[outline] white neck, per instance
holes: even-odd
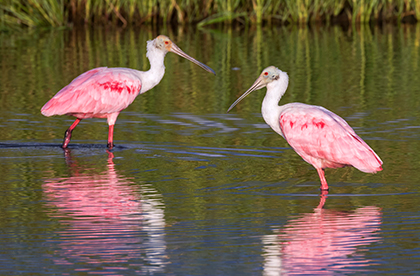
[[[163,77],[165,72],[164,59],[166,52],[162,51],[154,46],[155,41],[147,41],[147,53],[146,55],[149,60],[151,66],[149,70],[145,72],[140,72],[140,76],[142,83],[142,87],[140,92],[141,94],[151,89],[159,83]]]
[[[281,98],[284,94],[288,86],[288,81],[289,79],[287,73],[280,71],[279,79],[272,82],[267,85],[267,91],[262,104],[262,115],[267,124],[275,131],[279,134],[283,136],[283,134],[281,131],[279,121],[279,116],[282,109],[278,104]]]

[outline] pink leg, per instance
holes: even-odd
[[[107,146],[110,150],[111,149],[114,147],[113,141],[113,137],[114,125],[109,125],[109,129],[108,142]]]
[[[112,113],[107,116],[107,120],[109,127],[108,142],[107,146],[110,150],[111,149],[114,147],[113,140],[114,125],[115,125],[117,118],[119,114],[119,112],[114,112],[116,113]]]
[[[327,191],[329,190],[327,182],[325,178],[324,171],[322,168],[317,168],[317,171],[321,181],[321,188],[319,189]]]
[[[66,149],[71,139],[72,132],[73,130],[78,124],[81,120],[82,119],[77,118],[73,124],[66,130],[63,143],[62,146],[63,149]]]

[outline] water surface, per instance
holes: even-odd
[[[158,86],[141,96],[120,115],[115,128],[115,150],[106,151],[107,125],[104,119],[83,120],[75,130],[68,150],[63,151],[60,146],[64,132],[73,121],[71,117],[43,117],[39,109],[59,90],[84,71],[101,66],[134,68],[147,71],[149,65],[145,55],[145,43],[159,33],[148,30],[87,30],[33,31],[0,35],[0,154],[1,166],[0,273],[6,275],[79,275],[91,274],[114,275],[263,275],[322,274],[326,275],[363,274],[414,275],[420,269],[420,211],[418,204],[420,121],[420,78],[420,26],[385,26],[381,28],[362,27],[346,30],[339,27],[307,28],[274,28],[235,30],[183,29],[158,31],[169,35],[182,50],[215,69],[216,77],[172,53],[167,54],[165,76]],[[248,89],[263,68],[274,65],[289,73],[290,83],[281,103],[298,102],[324,106],[344,118],[384,161],[383,171],[376,174],[366,174],[351,168],[325,170],[330,189],[328,196],[319,195],[319,180],[315,169],[300,158],[285,141],[264,123],[260,111],[264,90],[254,92],[227,114],[226,110],[236,98]]]

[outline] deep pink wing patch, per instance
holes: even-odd
[[[135,73],[131,69],[119,68],[109,68],[103,67],[93,69],[81,75],[75,79],[68,85],[61,90],[48,102],[44,106],[41,110],[41,113],[46,116],[70,114],[91,114],[94,118],[96,114],[105,114],[119,112],[127,107],[132,103],[139,93],[141,89],[141,81]]]
[[[124,82],[112,80],[111,81],[107,81],[102,83],[98,83],[98,86],[105,90],[109,90],[111,92],[119,93],[120,95],[123,91],[127,91],[130,94],[135,92],[135,87],[128,85]]]
[[[381,170],[382,161],[375,153],[354,131],[342,118],[331,112],[323,108],[314,106],[301,109],[297,108],[285,109],[280,115],[280,127],[286,140],[290,145],[304,160],[318,168],[324,168],[328,167],[333,168],[349,165],[353,166],[362,171],[371,173]]]

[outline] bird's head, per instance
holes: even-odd
[[[261,89],[261,88],[266,86],[268,84],[279,79],[280,77],[280,70],[274,66],[269,66],[263,70],[256,82],[259,80],[261,86],[256,88],[255,90]]]
[[[271,83],[280,79],[280,74],[283,72],[274,66],[270,66],[266,68],[265,68],[257,79],[251,87],[241,96],[230,106],[227,112],[228,112],[238,103],[244,98],[252,92],[256,90],[258,90],[265,87]]]
[[[172,52],[178,55],[187,59],[196,64],[205,70],[215,75],[215,72],[208,66],[200,62],[188,55],[184,52],[170,39],[166,36],[164,35],[160,35],[155,38],[154,43],[155,47],[160,50],[164,52],[165,54],[168,52]]]
[[[171,39],[164,35],[159,35],[155,40],[155,44],[156,48],[157,48],[165,52],[170,52],[172,48],[172,44],[173,46],[174,44]]]

